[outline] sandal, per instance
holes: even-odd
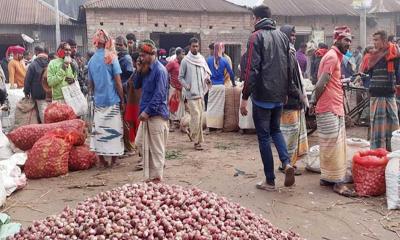
[[[343,184],[335,184],[333,187],[333,191],[340,195],[347,197],[358,197],[358,195],[355,191],[354,189],[351,189],[347,186]]]
[[[198,143],[194,145],[195,150],[200,151],[204,150],[204,148],[200,145],[202,144]]]

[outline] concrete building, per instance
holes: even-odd
[[[121,35],[125,36],[128,32],[133,32],[139,40],[150,38],[155,41],[158,46],[167,50],[174,46],[186,47],[190,38],[194,36],[198,37],[201,42],[201,51],[203,55],[208,56],[208,45],[212,42],[221,41],[226,43],[226,51],[231,57],[236,67],[239,63],[241,54],[245,51],[248,38],[252,30],[251,21],[251,12],[245,8],[223,0],[188,0],[184,1],[176,0],[168,0],[164,1],[154,0],[139,1],[123,0],[88,0],[84,5],[82,9],[83,13],[82,16],[86,19],[87,33],[88,39],[91,39],[93,35],[98,28],[104,28],[114,37]]]
[[[23,45],[28,49],[32,51],[35,46],[42,46],[47,48],[51,51],[55,51],[56,47],[55,32],[55,15],[54,8],[45,2],[40,0],[1,0],[0,17],[0,58],[4,57],[7,48],[11,45]],[[86,50],[87,46],[86,28],[77,21],[60,12],[61,39],[65,40],[69,38],[74,38],[77,42],[80,50]],[[29,44],[22,39],[21,34],[25,34],[34,40],[33,44]]]

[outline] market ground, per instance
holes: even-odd
[[[237,133],[223,133],[206,136],[206,150],[200,153],[193,150],[192,145],[182,133],[176,132],[170,135],[168,146],[167,161],[167,166],[165,170],[165,179],[167,183],[190,187],[195,186],[205,190],[217,193],[245,206],[262,215],[278,227],[285,230],[291,230],[310,240],[317,239],[331,240],[362,239],[380,239],[385,240],[400,239],[400,211],[386,211],[386,198],[352,199],[339,196],[328,188],[319,186],[319,175],[305,172],[302,176],[297,178],[296,186],[290,189],[281,187],[278,192],[273,193],[257,190],[254,185],[263,178],[262,165],[259,154],[256,136],[252,134],[244,135]],[[129,183],[143,181],[143,173],[133,171],[134,163],[139,157],[134,157],[129,159],[122,160],[120,165],[111,169],[94,168],[88,171],[71,173],[66,176],[51,179],[29,180],[27,187],[11,196],[3,210],[11,216],[13,220],[27,226],[34,220],[46,218],[46,216],[59,213],[66,206],[74,207],[77,203],[100,192]],[[354,128],[348,130],[348,137],[366,137],[366,128]],[[317,144],[316,133],[310,139],[311,146]],[[283,174],[277,173],[279,186],[282,186]],[[234,177],[236,169],[243,171],[247,174]]]

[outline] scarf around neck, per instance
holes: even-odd
[[[199,53],[197,55],[193,55],[189,50],[189,52],[185,57],[186,60],[190,63],[197,66],[204,68],[204,69],[211,77],[211,70],[210,70],[208,65],[206,61],[203,56]]]
[[[388,43],[388,44],[387,48],[376,50],[370,54],[370,55],[368,63],[368,70],[370,70],[375,67],[375,66],[384,56],[387,63],[387,70],[390,74],[395,72],[394,63],[394,59],[400,56],[397,47],[392,43]]]

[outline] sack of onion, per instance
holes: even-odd
[[[379,196],[385,193],[386,189],[385,182],[385,169],[388,162],[387,156],[388,152],[384,149],[378,149],[374,150],[362,151],[355,154],[353,158],[353,166],[352,171],[355,188],[356,191],[359,196]]]
[[[202,191],[196,188],[186,189],[179,186],[170,186],[162,184],[151,184],[141,183],[139,184],[125,185],[110,191],[103,192],[94,197],[82,202],[74,209],[65,208],[61,214],[49,217],[41,221],[35,221],[31,226],[22,230],[11,239],[94,239],[102,240],[107,239],[117,240],[126,239],[176,239],[187,240],[192,239],[196,240],[219,239],[267,239],[294,240],[301,239],[298,235],[292,232],[285,232],[274,227],[270,222],[235,203],[230,202],[224,198],[218,197],[216,194]]]

